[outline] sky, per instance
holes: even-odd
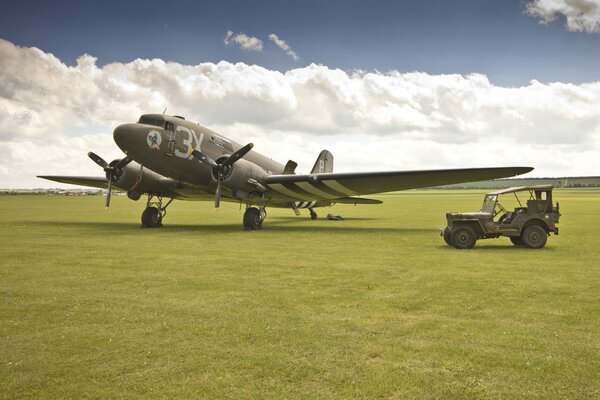
[[[57,187],[56,183],[35,179],[38,174],[102,175],[86,155],[90,149],[108,159],[124,156],[112,141],[112,129],[122,123],[135,121],[142,113],[161,112],[182,115],[241,143],[255,142],[255,150],[283,163],[292,158],[299,163],[299,172],[308,172],[320,150],[327,148],[335,155],[335,171],[399,170],[524,165],[536,167],[531,177],[600,175],[600,16],[600,0],[530,0],[270,1],[142,1],[73,1],[35,2],[24,0],[3,5],[0,21],[0,188]]]

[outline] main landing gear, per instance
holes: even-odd
[[[316,220],[318,217],[317,213],[315,212],[313,208],[309,208],[310,216],[311,220]]]
[[[262,224],[265,219],[267,215],[266,210],[266,206],[262,198],[260,198],[259,207],[252,207],[252,198],[250,198],[246,204],[246,209],[243,218],[243,224],[245,230],[258,230],[262,228]]]
[[[166,209],[173,200],[172,198],[163,206],[162,202],[163,198],[162,196],[156,196],[149,194],[145,209],[142,214],[141,218],[142,228],[153,228],[162,227],[162,220],[166,215]],[[155,196],[157,200],[152,200]]]

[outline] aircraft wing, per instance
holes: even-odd
[[[510,177],[530,172],[534,168],[528,167],[503,167],[499,168],[482,168],[431,170],[401,171],[352,173],[322,173],[302,175],[271,175],[264,180],[269,189],[296,200],[337,199],[357,195],[362,195],[445,185],[466,182],[478,181]]]
[[[38,176],[36,177],[63,183],[72,184],[76,185],[93,187],[103,189],[107,189],[107,179],[104,177],[94,177],[72,176]]]

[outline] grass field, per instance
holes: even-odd
[[[459,251],[445,245],[435,229],[444,226],[446,211],[477,211],[483,192],[408,192],[381,196],[384,206],[339,206],[320,210],[320,217],[329,212],[346,216],[346,221],[309,220],[305,212],[299,219],[289,210],[270,209],[263,231],[243,232],[238,205],[227,204],[216,214],[209,203],[172,203],[163,229],[140,229],[139,219],[143,204],[116,197],[110,211],[104,212],[102,197],[0,196],[0,398],[116,398],[371,399],[375,398],[488,399],[600,399],[600,190],[556,190],[555,197],[561,204],[560,235],[549,238],[546,249],[532,250],[515,247],[506,239],[480,241],[473,250]]]

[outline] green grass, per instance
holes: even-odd
[[[600,190],[556,190],[555,197],[561,204],[560,235],[549,238],[547,247],[537,251],[512,246],[507,239],[480,241],[473,250],[459,251],[445,245],[436,229],[444,226],[446,211],[477,211],[483,191],[406,192],[381,196],[384,206],[339,206],[320,210],[320,217],[330,212],[348,217],[345,221],[308,220],[307,213],[296,218],[291,211],[270,209],[263,231],[243,232],[238,205],[226,204],[215,214],[210,203],[172,203],[163,229],[139,229],[139,218],[144,204],[117,197],[107,213],[101,197],[0,196],[0,398],[244,398],[334,398],[529,399],[600,398]]]

